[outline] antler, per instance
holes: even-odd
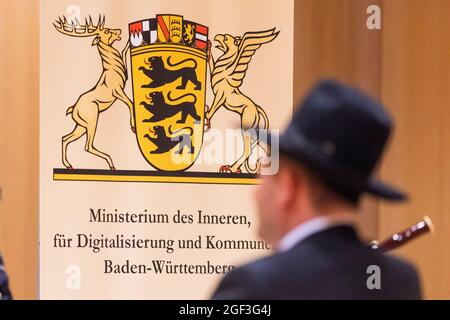
[[[87,18],[84,25],[82,25],[77,18],[72,19],[69,22],[65,16],[59,17],[53,24],[56,29],[63,34],[76,37],[89,37],[95,35],[97,35],[99,31],[103,29],[105,24],[105,16],[99,15],[99,20],[96,27],[94,25],[91,16],[89,16],[89,22]]]

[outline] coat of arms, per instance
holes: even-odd
[[[158,15],[155,19],[144,20],[130,24],[131,58],[134,100],[137,129],[136,133],[139,146],[142,154],[151,165],[159,170],[168,171],[182,171],[187,169],[193,164],[199,153],[202,145],[205,113],[207,58],[206,45],[208,29],[204,26],[191,22],[184,22],[181,16]],[[198,33],[203,32],[203,40],[192,41],[195,36],[194,32]],[[188,35],[187,42],[183,41],[183,35]]]
[[[100,17],[96,25],[89,17],[83,24],[76,20],[68,21],[65,17],[56,21],[55,27],[60,33],[73,37],[93,37],[92,45],[97,47],[102,60],[103,70],[95,87],[89,91],[81,94],[78,100],[66,110],[75,123],[75,128],[62,138],[62,161],[66,169],[54,169],[54,178],[58,180],[153,181],[223,183],[253,183],[255,173],[259,173],[262,165],[259,158],[251,164],[250,159],[254,149],[260,146],[268,156],[271,150],[246,131],[250,129],[269,129],[269,119],[264,109],[240,90],[253,55],[262,45],[273,41],[280,33],[274,29],[257,32],[247,32],[242,36],[232,36],[228,34],[218,34],[210,41],[208,27],[198,22],[187,20],[182,16],[165,14],[134,22],[129,24],[129,40],[121,52],[115,46],[115,42],[121,40],[121,29],[113,29],[105,27],[105,18]],[[130,127],[135,134],[142,155],[153,169],[144,174],[116,169],[111,156],[99,148],[94,147],[94,139],[100,114],[110,108],[118,99],[130,109]],[[211,120],[221,106],[240,115],[242,134],[242,153],[233,163],[224,163],[211,172],[190,172],[189,168],[195,163],[202,149],[204,136],[211,127]],[[85,151],[104,159],[111,170],[85,169],[75,169],[66,154],[69,144],[86,135]],[[206,104],[208,84],[213,94],[211,108]],[[125,87],[131,76],[132,101],[125,92]],[[222,54],[215,60],[211,53],[213,43]],[[131,68],[127,68],[129,58]]]

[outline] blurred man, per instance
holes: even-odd
[[[0,255],[0,300],[9,300],[12,298],[8,285],[8,278],[4,270],[4,267],[2,258]]]
[[[421,299],[421,294],[417,273],[411,265],[399,259],[372,249],[359,239],[354,228],[354,221],[361,195],[367,193],[392,201],[402,201],[407,197],[401,192],[374,179],[372,172],[380,158],[391,131],[391,118],[378,103],[357,90],[333,81],[324,81],[312,90],[296,113],[284,134],[279,137],[280,147],[280,169],[276,175],[262,176],[263,182],[256,194],[259,211],[261,237],[273,243],[276,249],[275,254],[232,271],[223,280],[214,294],[213,299]]]

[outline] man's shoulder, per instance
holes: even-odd
[[[215,299],[306,299],[311,298],[320,299],[324,298],[363,299],[379,298],[392,299],[420,299],[420,284],[416,270],[411,264],[400,258],[394,256],[383,254],[363,245],[356,245],[341,251],[326,250],[305,244],[284,252],[278,253],[258,260],[238,268],[234,270],[225,277],[214,295]],[[367,286],[367,282],[373,271],[380,272],[382,286],[381,290],[370,291]]]
[[[411,280],[419,282],[419,276],[416,268],[408,261],[400,257],[389,254],[380,254],[381,265],[380,270],[383,274],[383,266],[385,273],[389,273],[389,276],[395,277],[398,281],[407,280]]]
[[[226,275],[224,277],[219,284],[213,296],[213,299],[220,300],[236,300],[234,299],[248,300],[263,299],[264,285],[267,281],[264,281],[263,278],[267,278],[271,271],[271,270],[276,271],[273,266],[274,259],[277,255],[272,255],[247,264],[234,269]]]

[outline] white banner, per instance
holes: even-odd
[[[257,238],[257,217],[251,195],[259,180],[257,173],[271,173],[264,160],[271,152],[269,147],[242,128],[279,130],[292,117],[293,45],[293,1],[253,0],[239,1],[176,0],[80,1],[42,0],[41,4],[40,135],[40,297],[44,299],[203,299],[209,297],[222,276],[235,266],[270,252],[270,245]]]

